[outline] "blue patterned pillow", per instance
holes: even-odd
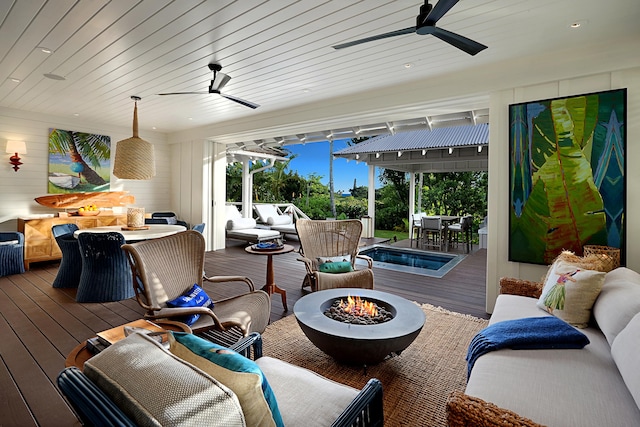
[[[172,307],[207,307],[213,310],[214,303],[202,288],[195,283],[192,288],[184,294],[170,301],[167,301],[167,306]],[[198,320],[200,316],[199,314],[193,314],[181,319],[183,323],[185,323],[190,326]]]
[[[327,262],[323,263],[318,266],[318,270],[321,272],[330,273],[342,273],[354,271],[352,267],[351,262],[347,261],[341,261],[339,262]]]
[[[285,427],[282,419],[275,396],[266,378],[256,363],[236,352],[191,334],[186,333],[172,332],[173,340],[171,347],[171,352],[200,368],[207,372],[203,364],[193,360],[192,356],[185,358],[176,347],[175,343],[181,345],[195,355],[208,361],[218,366],[242,375],[253,374],[259,376],[260,386],[274,422],[277,427]],[[215,378],[233,390],[233,384],[224,382],[221,378],[216,378],[215,374],[211,374]],[[237,393],[245,412],[248,410],[245,408],[246,402],[242,395]],[[239,376],[237,381],[243,381]],[[252,416],[245,413],[245,417]],[[257,410],[254,405],[253,410]]]

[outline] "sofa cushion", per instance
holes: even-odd
[[[605,273],[591,270],[585,270],[563,261],[556,261],[548,276],[538,303],[539,307],[575,326],[581,328],[587,327],[591,316],[591,310],[604,282]]]
[[[264,356],[256,360],[256,364],[260,367],[270,383],[278,401],[284,423],[287,426],[324,427],[331,425],[358,394],[359,390],[333,381],[323,377],[309,370],[272,358]]]
[[[637,406],[640,407],[640,369],[638,369],[638,346],[640,343],[640,314],[637,314],[617,336],[611,348],[611,353],[620,373],[624,380],[635,401]]]
[[[231,350],[191,334],[181,333],[171,333],[170,351],[177,356],[201,369],[232,390],[237,396],[242,407],[248,426],[283,426],[282,419],[275,396],[267,380],[255,362]]]
[[[204,372],[166,351],[160,344],[141,334],[133,334],[128,337],[112,345],[87,361],[84,366],[84,372],[99,388],[103,390],[118,407],[138,425],[149,426],[172,425],[176,426],[191,425],[246,426],[239,401],[232,391]]]
[[[606,275],[603,287],[593,307],[593,312],[595,319],[610,345],[612,345],[616,337],[636,314],[640,312],[640,274],[623,266],[610,272]]]

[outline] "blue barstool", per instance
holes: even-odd
[[[24,234],[20,232],[0,232],[0,277],[16,274],[20,274],[25,272],[24,265]]]
[[[77,224],[70,223],[66,224],[60,224],[52,226],[52,233],[62,253],[62,259],[55,279],[52,285],[55,288],[77,288],[79,284],[82,270],[82,259],[79,248],[79,241],[72,235],[78,228]]]
[[[82,271],[76,297],[76,302],[103,302],[123,300],[134,297],[134,291],[132,283],[132,273],[125,254],[121,247],[125,242],[123,235],[116,232],[97,233],[83,232],[78,235],[78,239],[82,261]]]

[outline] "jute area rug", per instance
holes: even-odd
[[[294,315],[290,315],[268,326],[263,335],[263,355],[274,357],[311,370],[335,381],[360,389],[365,385],[369,378],[377,378],[383,383],[385,426],[446,426],[446,399],[451,391],[464,390],[466,383],[466,355],[468,344],[476,333],[489,323],[485,320],[424,304],[422,308],[426,315],[426,323],[416,340],[399,356],[390,358],[376,365],[364,368],[340,364],[317,348],[308,340],[298,325]]]

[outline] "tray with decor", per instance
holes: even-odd
[[[261,242],[251,246],[252,249],[258,251],[272,251],[281,249],[285,246],[276,242]]]
[[[121,227],[121,230],[126,231],[133,231],[146,230],[150,229],[150,226],[147,225],[147,226],[134,227],[124,226]]]

